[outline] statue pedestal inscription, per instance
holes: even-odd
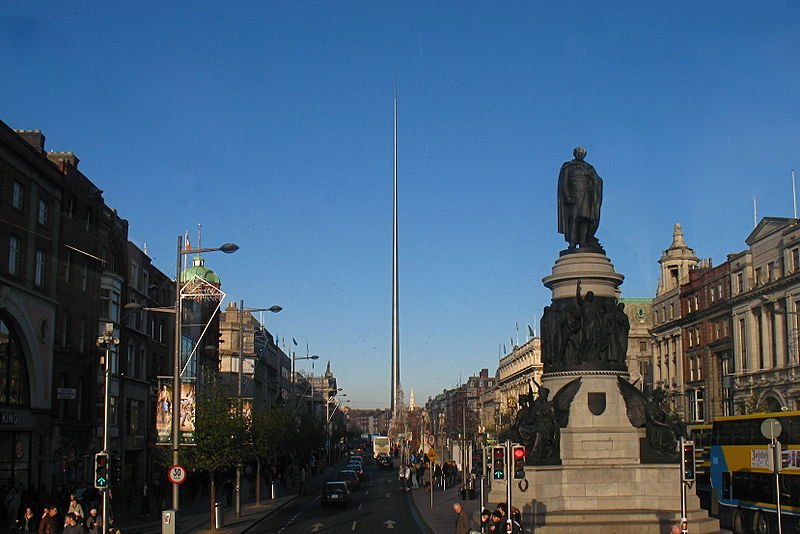
[[[587,151],[578,147],[574,152],[575,159],[562,165],[558,184],[559,231],[564,234],[569,247],[561,252],[550,274],[542,281],[552,292],[552,303],[544,309],[540,324],[543,367],[542,385],[537,384],[538,396],[532,390],[522,402],[515,423],[498,437],[524,444],[529,452],[525,480],[512,480],[512,505],[522,510],[524,524],[533,526],[538,534],[577,532],[591,525],[592,529],[618,533],[668,532],[671,525],[680,521],[681,489],[678,442],[683,427],[662,405],[659,390],[647,395],[630,382],[626,358],[629,321],[617,296],[624,277],[617,273],[594,234],[598,227],[603,183],[592,166],[583,161]],[[709,518],[692,489],[687,489],[687,510],[692,533],[720,532],[718,522]],[[505,501],[506,481],[493,481],[489,501]]]

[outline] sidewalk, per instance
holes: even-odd
[[[412,501],[420,517],[427,526],[429,534],[440,534],[453,532],[455,525],[456,517],[451,505],[456,502],[461,502],[464,511],[472,522],[471,527],[478,530],[480,506],[479,492],[473,500],[460,500],[460,485],[456,485],[446,490],[437,489],[434,493],[434,505],[431,509],[430,493],[424,488],[414,488],[411,492]]]
[[[286,490],[279,489],[275,500],[269,499],[269,491],[262,491],[262,501],[260,505],[256,505],[254,497],[246,494],[242,495],[241,517],[237,517],[233,506],[223,508],[224,528],[212,531],[211,522],[210,500],[208,496],[199,496],[190,502],[182,504],[182,508],[179,514],[180,532],[184,534],[196,534],[212,532],[231,534],[240,534],[267,515],[283,507],[297,496],[293,487]],[[126,513],[118,515],[114,522],[113,526],[119,529],[122,534],[156,534],[162,531],[161,510],[155,510],[152,515],[138,518],[134,514]]]

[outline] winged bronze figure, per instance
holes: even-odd
[[[661,456],[669,456],[676,452],[679,438],[684,435],[684,426],[677,416],[668,412],[663,405],[665,396],[664,390],[660,388],[655,389],[649,397],[644,395],[640,390],[622,377],[618,375],[618,388],[625,402],[628,419],[635,428],[646,428],[647,443]]]
[[[499,435],[499,440],[504,441],[508,440],[525,445],[529,462],[535,463],[559,458],[560,448],[560,428],[566,427],[568,423],[570,406],[580,388],[582,378],[576,378],[561,388],[550,401],[549,397],[550,389],[533,381],[538,390],[538,395],[534,401],[521,404],[516,420],[510,428]],[[532,391],[529,398],[532,398]]]

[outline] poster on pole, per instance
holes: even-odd
[[[156,445],[171,445],[172,441],[172,420],[173,412],[172,407],[173,393],[172,377],[157,376],[158,390],[155,409],[156,427]]]
[[[180,413],[180,426],[179,441],[181,445],[196,445],[195,424],[197,394],[196,389],[197,379],[190,377],[182,377],[181,382]]]

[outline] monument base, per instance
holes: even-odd
[[[590,527],[594,531],[613,533],[658,534],[668,532],[671,525],[679,523],[681,506],[679,468],[674,465],[629,465],[526,467],[526,480],[512,480],[512,505],[521,510],[525,526],[543,534],[578,532]],[[700,508],[699,500],[693,489],[687,489],[687,516],[691,533],[719,533],[719,523]],[[503,481],[494,481],[489,497],[490,502],[504,502],[506,486]]]

